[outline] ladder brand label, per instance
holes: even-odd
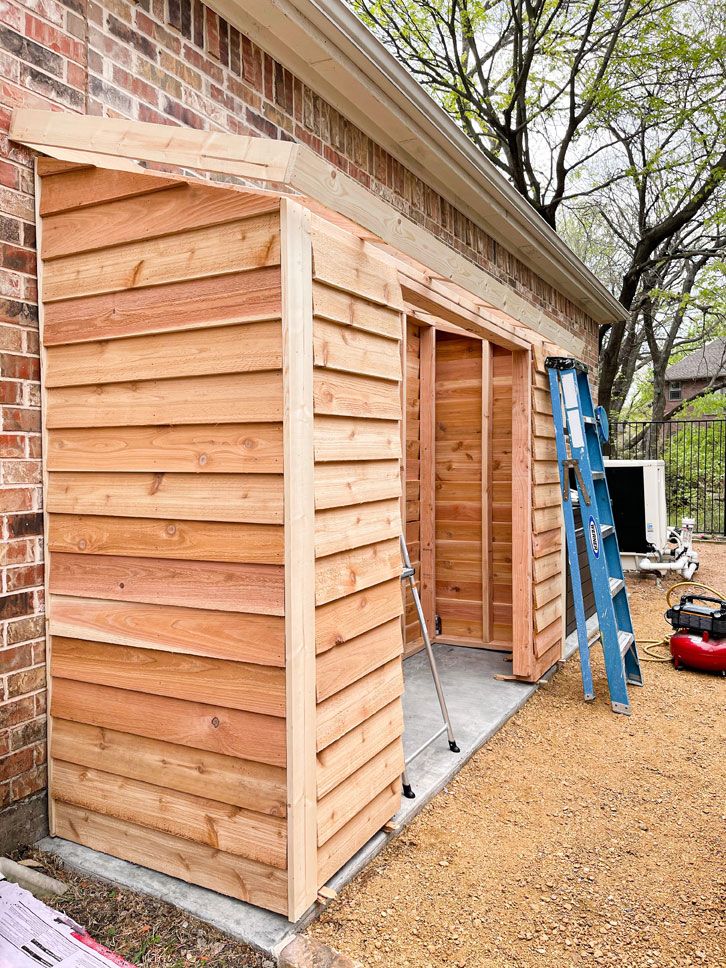
[[[600,548],[600,538],[597,526],[592,516],[589,517],[589,534],[591,546],[594,554],[596,558],[599,558]]]

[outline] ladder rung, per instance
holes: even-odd
[[[634,642],[634,634],[622,630],[618,632],[618,642],[621,656],[624,656]]]
[[[601,525],[601,533],[603,538],[607,537],[614,533],[614,525]]]
[[[605,475],[606,476],[604,471],[593,471],[592,476],[594,480],[601,480],[605,479]]]
[[[609,582],[610,583],[611,597],[614,598],[625,586],[624,580],[616,577],[610,577]]]
[[[584,416],[583,414],[583,423],[587,425],[595,425],[596,422],[594,417]]]

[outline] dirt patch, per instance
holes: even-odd
[[[310,933],[367,965],[489,968],[602,965],[653,966],[724,966],[723,915],[726,896],[724,853],[725,727],[723,712],[726,684],[719,677],[676,671],[667,663],[644,662],[645,689],[632,689],[633,716],[615,716],[610,710],[600,653],[593,660],[597,700],[590,705],[583,702],[579,666],[576,658],[530,701],[464,769],[450,785],[332,904]],[[636,631],[640,638],[657,638],[666,632],[664,589],[675,582],[633,578],[628,583]],[[703,563],[697,578],[726,592],[726,545],[699,545]]]
[[[24,854],[39,861],[44,871],[69,885],[69,891],[52,903],[53,907],[64,912],[88,931],[95,939],[140,968],[199,968],[209,966],[216,968],[273,968],[273,963],[246,946],[230,939],[224,934],[170,905],[146,895],[120,889],[108,883],[79,875],[64,868],[60,861],[50,854],[33,851]]]

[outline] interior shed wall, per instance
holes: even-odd
[[[317,691],[317,800],[318,883],[323,884],[398,810],[402,767],[402,604],[400,584],[401,482],[401,377],[402,300],[395,270],[364,251],[363,242],[321,220],[313,217],[314,407]]]
[[[513,623],[512,608],[513,598],[512,545],[512,483],[513,359],[511,353],[497,346],[491,346],[492,387],[491,392],[491,536],[492,540],[491,635],[494,642],[511,646],[513,641]]]
[[[49,576],[52,831],[57,835],[284,913],[287,909],[285,658],[284,637],[281,316],[279,201],[97,169],[67,171],[54,162],[41,162],[42,277]]]
[[[404,393],[405,397],[404,442],[404,467],[402,473],[405,483],[405,535],[410,558],[421,588],[421,479],[421,419],[421,337],[422,327],[409,320],[406,325]],[[404,590],[405,640],[405,655],[411,655],[423,646],[423,638],[412,598]]]
[[[435,467],[436,471],[435,505],[436,563],[436,612],[441,617],[441,639],[480,646],[483,640],[483,599],[488,592],[483,574],[482,543],[483,473],[482,340],[440,332],[436,339],[435,405],[436,409]]]

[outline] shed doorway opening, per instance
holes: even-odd
[[[419,579],[425,618],[435,643],[508,652],[513,650],[512,481],[514,383],[513,352],[449,326],[442,328],[407,318],[405,349],[405,506],[406,538]],[[405,603],[405,656],[413,655],[424,645],[411,601]]]

